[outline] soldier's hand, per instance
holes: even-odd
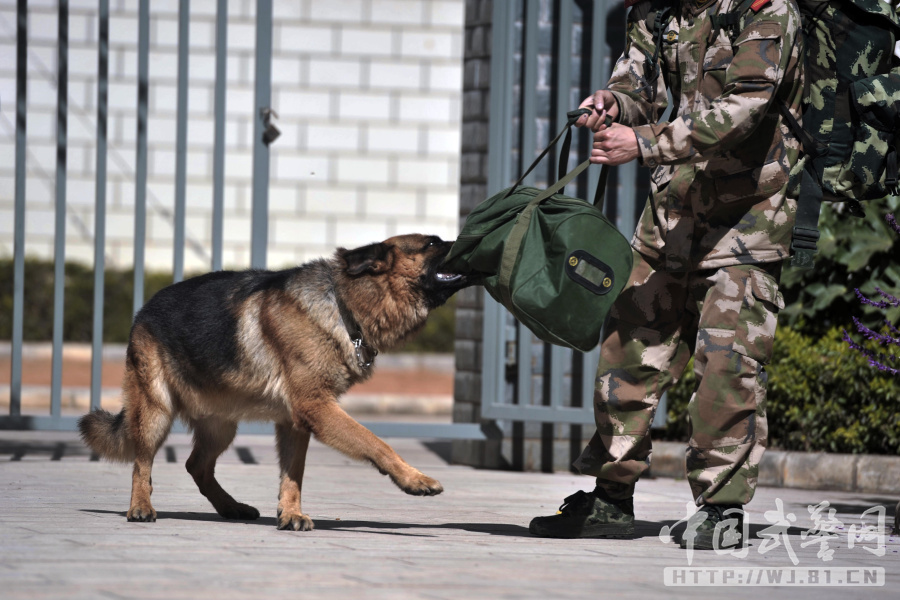
[[[615,123],[607,128],[603,128],[594,135],[593,147],[590,158],[591,164],[601,164],[613,166],[624,164],[639,157],[639,148],[636,136],[632,128]]]
[[[592,112],[579,118],[575,125],[579,127],[587,127],[596,133],[606,127],[605,122],[607,115],[614,120],[618,117],[618,106],[612,93],[608,90],[599,90],[584,100],[579,107],[592,109]]]

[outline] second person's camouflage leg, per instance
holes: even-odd
[[[773,265],[748,265],[720,268],[709,277],[692,282],[695,299],[700,297],[700,318],[694,366],[699,385],[689,404],[688,411],[693,430],[686,461],[688,479],[697,504],[747,504],[753,496],[757,480],[759,464],[767,442],[767,426],[765,412],[766,382],[765,366],[771,358],[778,311],[783,305],[776,281],[781,268],[780,263]]]
[[[597,374],[594,404],[597,430],[574,466],[581,473],[597,477],[597,483],[611,498],[624,499],[632,497],[636,480],[648,469],[651,450],[650,429],[660,396],[682,373],[689,359],[695,331],[691,325],[697,317],[687,300],[687,274],[674,274],[657,271],[639,254],[634,252],[634,267],[628,284],[612,308],[605,332]]]

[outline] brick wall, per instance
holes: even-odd
[[[478,204],[487,197],[488,130],[491,58],[491,26],[492,0],[466,0],[464,60],[461,173],[460,184],[460,209],[461,221]],[[462,290],[457,296],[455,353],[456,359],[453,418],[454,422],[475,423],[480,421],[482,353],[482,325],[484,289],[479,286]],[[453,462],[481,467],[500,467],[499,444],[468,441],[453,441]]]
[[[357,246],[398,233],[421,231],[452,238],[458,230],[463,0],[296,0],[274,3],[272,102],[283,135],[271,146],[269,266],[291,265],[332,252],[336,245]],[[148,179],[147,263],[150,268],[169,269],[172,261],[175,155],[178,1],[151,2]],[[138,0],[111,0],[110,47],[107,260],[112,265],[129,265],[133,256]],[[96,122],[97,20],[95,0],[70,0],[69,115],[67,258],[89,263],[93,260]],[[53,244],[56,102],[56,0],[31,0],[29,26],[28,149],[26,248],[28,255],[51,256]],[[229,1],[224,264],[229,267],[249,266],[255,34],[255,1]],[[215,72],[215,0],[195,0],[191,1],[189,119],[187,166],[187,271],[208,269],[211,238],[214,76]],[[12,254],[14,185],[16,19],[15,0],[0,0],[0,256]]]

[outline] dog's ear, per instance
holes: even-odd
[[[377,274],[386,272],[390,269],[392,261],[392,254],[388,245],[383,243],[378,243],[350,250],[341,248],[337,251],[339,256],[346,264],[346,272],[353,277],[364,273]]]

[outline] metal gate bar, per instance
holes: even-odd
[[[190,0],[179,0],[177,78],[177,108],[175,186],[173,266],[173,282],[177,283],[183,280],[184,276],[185,226],[187,142],[189,43]]]
[[[570,96],[572,66],[571,62],[573,17],[573,2],[563,0],[557,4],[556,18],[558,22],[556,29],[557,42],[556,47],[557,64],[554,70],[556,74],[555,87],[555,114],[553,120],[553,131],[558,131],[568,123],[567,112],[573,108]],[[545,352],[550,351],[550,359],[545,378],[549,378],[549,384],[545,384],[545,389],[549,398],[544,398],[544,404],[556,409],[564,408],[563,388],[566,362],[571,364],[572,351],[559,346],[545,344]],[[562,156],[560,151],[552,153],[557,157],[556,164],[562,163],[568,169],[570,156]],[[552,422],[544,426],[544,437],[552,440],[553,434]],[[561,192],[576,194],[577,183],[572,183]],[[545,464],[545,470],[552,470],[552,457],[549,464]],[[555,179],[555,174],[550,178]]]
[[[54,291],[51,392],[51,416],[58,417],[61,413],[62,355],[64,312],[65,257],[66,213],[67,120],[68,70],[68,0],[59,0],[58,19],[58,63],[56,182],[55,194]]]
[[[145,247],[146,239],[146,226],[148,139],[149,58],[149,0],[140,0],[139,7],[138,36],[137,122],[136,144],[134,255],[133,314],[137,314],[144,302]]]
[[[226,95],[227,59],[227,29],[228,7],[227,0],[218,0],[216,22],[216,71],[214,97],[214,123],[213,191],[212,232],[212,252],[211,267],[214,272],[223,269],[222,259],[224,216],[224,174],[225,140]]]
[[[272,13],[272,0],[257,0],[256,55],[256,83],[254,113],[253,172],[251,238],[251,268],[265,269],[267,261],[266,251],[268,238],[269,174],[269,151],[262,137],[267,127],[268,113],[271,109],[271,97]]]
[[[520,123],[535,123],[537,114],[538,58],[540,4],[536,1],[524,2],[522,69]],[[515,328],[517,344],[517,377],[513,401],[520,404],[528,404],[533,395],[532,365],[533,355],[533,334],[518,322]],[[526,170],[538,154],[537,127],[519,127],[518,165],[514,172],[510,173],[510,179],[514,179]],[[529,186],[536,185],[537,169],[526,177],[522,184]],[[508,316],[502,312],[501,321],[508,322]],[[501,344],[501,348],[505,348],[505,344]]]
[[[109,0],[99,0],[98,83],[97,136],[96,157],[96,185],[94,247],[94,288],[91,375],[91,395],[90,402],[92,410],[100,407],[102,375],[102,353],[105,269],[107,156],[108,82],[109,26]]]
[[[13,417],[21,414],[22,358],[24,300],[25,196],[27,93],[27,0],[18,0],[17,7],[17,78],[16,101],[16,138],[15,167],[16,173],[15,190],[14,269],[12,346],[11,363],[10,412]]]
[[[488,438],[480,424],[449,423],[431,423],[369,422],[364,420],[359,423],[376,435],[382,437],[413,437],[425,439],[431,438],[453,440],[487,440]],[[19,415],[20,416],[0,418],[0,431],[10,430],[73,431],[77,429],[77,417],[63,417]],[[239,425],[238,434],[267,435],[275,435],[274,427],[271,423],[244,422]],[[188,433],[189,431],[182,422],[176,420],[171,429],[171,433]]]

